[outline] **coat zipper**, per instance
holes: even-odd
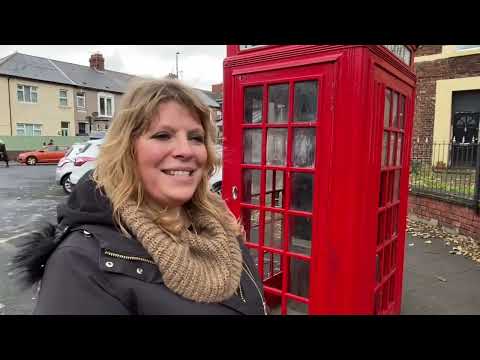
[[[104,251],[105,255],[109,256],[126,260],[139,261],[141,261],[155,265],[155,262],[152,260],[140,257],[123,255],[121,254],[115,253],[109,250],[106,250]]]
[[[261,292],[259,287],[254,279],[253,274],[246,263],[244,263],[247,276],[248,276],[255,286],[255,287],[257,290],[259,295],[262,302],[264,313],[266,315],[268,315],[266,304],[266,302]]]

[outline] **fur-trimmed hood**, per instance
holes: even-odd
[[[28,235],[25,236],[23,244],[19,246],[19,250],[14,256],[12,260],[12,268],[19,276],[19,282],[24,287],[32,286],[42,278],[45,264],[50,256],[57,247],[68,234],[76,229],[80,226],[87,224],[114,226],[110,201],[104,196],[100,190],[96,188],[96,184],[91,178],[92,171],[89,171],[79,182],[65,203],[58,205],[57,210],[57,224],[44,223],[34,230]]]

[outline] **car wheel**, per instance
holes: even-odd
[[[72,184],[70,180],[70,174],[66,174],[62,179],[61,184],[65,193],[70,194],[72,191]]]
[[[31,156],[26,159],[26,164],[29,165],[36,165],[37,161],[37,159],[35,157]]]
[[[218,195],[222,195],[222,191],[221,193],[222,187],[222,182],[220,182],[222,181],[218,182],[212,185],[211,190],[213,192],[217,193]]]

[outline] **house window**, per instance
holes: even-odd
[[[480,48],[480,45],[456,45],[456,49],[459,50],[468,50],[473,49]]]
[[[85,93],[77,93],[76,99],[77,103],[77,108],[81,109],[85,109],[86,105],[85,104]]]
[[[36,103],[38,102],[38,98],[37,87],[33,86],[19,85],[17,85],[17,99],[19,102],[30,103]]]
[[[61,122],[61,136],[68,136],[69,124],[69,122]]]
[[[99,116],[109,117],[113,117],[114,107],[114,99],[112,95],[99,94],[98,97],[98,102]]]
[[[41,136],[42,134],[42,125],[40,124],[33,124],[17,123],[16,126],[16,132],[17,136]]]
[[[60,106],[68,106],[67,90],[61,89],[59,91],[59,102]]]

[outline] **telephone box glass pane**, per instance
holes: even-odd
[[[287,298],[287,315],[307,315],[308,313],[308,306],[307,304],[290,299]]]
[[[385,216],[386,212],[384,211],[379,214],[378,220],[377,239],[377,246],[381,245],[383,243],[385,235]]]
[[[255,205],[260,205],[260,189],[261,171],[252,169],[244,169],[243,174],[243,187],[242,202],[249,203]]]
[[[262,129],[245,129],[244,132],[244,163],[249,164],[261,164],[261,155],[262,133]]]
[[[290,233],[289,246],[289,251],[310,256],[311,254],[312,228],[312,223],[311,218],[292,216],[290,216],[289,233]]]
[[[389,162],[389,166],[393,166],[394,164],[395,149],[396,137],[396,133],[393,133],[393,131],[390,135],[390,143]]]
[[[268,104],[268,123],[284,123],[288,122],[289,104],[289,84],[280,84],[278,85],[273,85],[269,86],[268,95],[269,99]]]
[[[306,211],[312,212],[313,186],[313,174],[305,173],[292,173],[291,178],[291,197],[290,208],[295,210]]]
[[[376,273],[375,278],[376,276],[376,282],[379,283],[381,282],[381,263],[381,255],[377,254],[376,255]]]
[[[390,125],[390,117],[391,97],[391,91],[387,88],[385,91],[385,95],[384,114],[384,128],[388,128]]]
[[[286,166],[287,142],[287,129],[270,128],[272,129],[268,129],[267,138],[267,164],[269,165]]]
[[[243,216],[242,217],[244,227],[246,235],[247,242],[258,244],[259,240],[260,213],[260,211],[251,209],[244,208],[242,211]]]
[[[399,215],[398,213],[399,209],[399,205],[397,205],[393,208],[392,223],[392,236],[396,236],[398,233],[398,220]]]
[[[265,285],[273,288],[281,290],[282,288],[282,255],[266,251],[264,254],[264,274],[263,279]]]
[[[267,292],[265,292],[264,295],[267,306],[267,310],[269,315],[282,315],[281,312],[281,296]]]
[[[282,249],[283,237],[283,229],[284,217],[282,213],[278,213],[266,211],[265,213],[264,244],[265,246],[278,249]]]
[[[387,161],[388,143],[388,132],[384,132],[382,150],[382,167],[387,165]]]
[[[245,88],[244,101],[244,123],[251,124],[262,123],[262,110],[263,86],[257,86],[255,87],[249,87]]]
[[[400,182],[400,170],[396,170],[395,172],[394,185],[394,192],[393,201],[397,201],[399,200]]]
[[[293,162],[293,166],[298,167],[314,167],[315,151],[315,128],[295,128],[294,131]]]
[[[387,174],[389,174],[385,171],[384,170],[381,174],[380,188],[379,195],[379,207],[381,207],[385,206],[386,200],[387,180]]]
[[[317,81],[306,81],[302,82],[295,82],[294,105],[294,122],[313,122],[317,120],[317,96],[318,98],[317,89]]]
[[[290,256],[289,260],[290,264],[289,269],[290,269],[288,285],[288,292],[295,295],[307,298],[309,297],[309,287],[310,283],[309,279],[310,271],[310,267],[309,262],[299,259]]]
[[[277,170],[267,170],[266,175],[266,184],[265,205],[269,207],[282,208],[284,207],[284,188],[285,190],[284,181],[284,172]]]
[[[388,183],[387,188],[388,190],[386,196],[387,194],[387,201],[386,199],[387,204],[392,202],[393,201],[394,185],[394,171],[389,171],[388,174]]]
[[[396,151],[397,149],[396,160],[396,165],[399,166],[401,165],[402,159],[402,155],[403,137],[401,133],[397,134],[397,146]]]
[[[398,93],[394,92],[393,91],[393,95],[392,118],[392,127],[397,128],[398,128],[398,118],[397,114],[398,102]]]
[[[386,216],[385,235],[385,241],[389,241],[391,239],[392,231],[392,208],[388,208],[385,212]]]
[[[399,111],[399,127],[400,129],[404,129],[405,121],[404,122],[405,116],[405,96],[401,95],[400,94]]]
[[[250,248],[249,251],[254,263],[258,270],[259,263],[258,260],[258,251],[256,249],[252,248]]]

